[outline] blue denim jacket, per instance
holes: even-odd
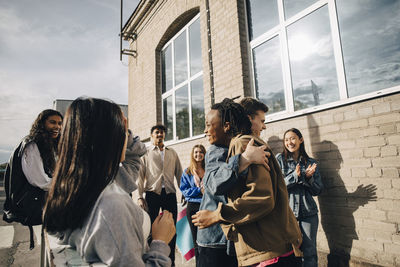
[[[215,145],[211,145],[208,149],[205,156],[205,172],[203,180],[204,186],[204,192],[200,206],[200,210],[216,210],[219,202],[226,204],[227,200],[224,193],[230,190],[236,183],[239,177],[238,170],[239,172],[239,164],[240,154],[230,158],[228,164],[226,161],[228,153],[228,147]],[[197,240],[198,245],[204,247],[226,247],[227,241],[225,236],[219,224],[219,223],[210,227],[202,229],[198,229]]]
[[[201,188],[196,186],[194,178],[194,176],[190,174],[190,176],[187,172],[188,168],[187,170],[186,168],[182,174],[180,182],[180,189],[183,195],[188,202],[200,203],[202,198]]]
[[[306,168],[314,163],[318,163],[310,157],[305,166],[300,160],[300,165],[301,173],[300,178],[297,174],[295,170],[298,163],[292,158],[288,158],[287,162],[285,163],[283,154],[277,154],[276,158],[281,168],[288,191],[289,197],[289,204],[295,215],[297,219],[298,218],[306,217],[314,215],[318,213],[318,209],[315,201],[312,197],[319,195],[323,189],[323,185],[319,171],[318,164],[315,172],[311,178],[307,179],[305,176],[305,172]]]

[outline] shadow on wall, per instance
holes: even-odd
[[[320,171],[325,188],[322,194],[318,198],[320,212],[321,224],[326,236],[329,248],[329,253],[327,258],[328,266],[349,266],[351,252],[353,240],[358,238],[355,226],[355,221],[353,213],[361,206],[365,205],[370,201],[376,201],[376,186],[372,184],[366,185],[360,184],[354,192],[348,192],[344,182],[340,174],[340,170],[343,162],[343,159],[339,149],[334,143],[328,140],[321,140],[319,129],[312,114],[307,117],[308,128],[312,134],[312,140],[307,141],[311,143],[311,152],[318,161]]]

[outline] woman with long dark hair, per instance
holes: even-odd
[[[50,109],[46,109],[40,113],[32,125],[29,135],[23,140],[24,146],[21,163],[22,165],[22,169],[29,183],[46,191],[49,189],[55,166],[59,139],[63,117],[60,112]]]
[[[304,267],[318,266],[318,259],[316,245],[316,238],[318,227],[318,209],[313,197],[319,195],[322,191],[323,185],[316,160],[312,158],[306,153],[303,136],[299,130],[295,128],[291,128],[284,133],[283,140],[283,152],[276,156],[283,173],[289,196],[289,204],[297,219],[303,236],[302,250],[304,255],[303,261]]]
[[[120,169],[120,161],[124,165],[128,139],[127,121],[118,105],[105,100],[90,98],[79,98],[70,105],[67,111],[63,130],[61,136],[60,155],[44,212],[44,227],[49,233],[58,237],[62,243],[74,246],[85,262],[102,262],[110,266],[170,266],[168,242],[174,237],[175,231],[172,214],[167,211],[157,217],[152,226],[152,243],[147,247],[147,240],[150,230],[150,220],[147,214],[133,202],[128,193],[115,178]],[[139,158],[144,153],[144,149],[129,160],[134,166],[139,166]],[[136,178],[138,167],[130,174]]]
[[[42,211],[45,199],[45,192],[49,189],[52,179],[56,163],[57,149],[63,117],[59,111],[48,109],[40,113],[32,125],[29,135],[25,137],[14,151],[7,166],[4,181],[4,186],[6,194],[6,200],[4,204],[4,209],[3,220],[9,223],[14,222],[18,222],[29,227],[30,233],[30,247],[32,250],[34,246],[33,231],[32,225],[38,225],[42,223]]]
[[[203,183],[203,179],[205,171],[205,158],[206,150],[204,146],[200,144],[193,146],[191,153],[190,164],[188,168],[184,170],[181,179],[180,185],[180,189],[183,195],[188,202],[187,207],[187,216],[192,234],[195,251],[196,258],[198,258],[197,235],[197,227],[193,223],[191,218],[199,209],[204,190]]]

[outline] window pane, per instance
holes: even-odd
[[[339,95],[333,50],[327,6],[326,5],[288,27],[288,39],[290,63],[292,78],[293,94],[295,110],[298,110],[339,100]]]
[[[172,84],[172,60],[171,45],[170,45],[162,51],[162,84],[163,82],[162,91],[163,93],[171,89],[173,85]]]
[[[276,0],[247,0],[247,6],[248,20],[250,40],[252,40],[274,27],[278,25],[279,21],[277,2]]]
[[[165,126],[167,129],[165,140],[172,140],[173,138],[173,117],[172,100],[172,96],[169,96],[169,97],[163,100],[163,122]]]
[[[189,114],[188,109],[189,111],[188,100],[188,90],[187,85],[185,85],[177,90],[175,93],[175,102],[176,108],[175,106],[176,114],[176,138],[177,140],[189,137]]]
[[[318,1],[316,0],[284,0],[284,4],[285,18],[287,19],[311,5]]]
[[[193,135],[199,135],[203,133],[204,131],[205,120],[204,109],[203,82],[203,77],[201,76],[191,82],[192,113],[192,117]]]
[[[340,31],[348,91],[348,95],[352,97],[375,91],[392,87],[400,84],[400,0],[385,1],[379,0],[363,1],[361,6],[357,1],[341,0],[336,0]]]
[[[285,104],[285,99],[281,67],[281,61],[279,45],[279,38],[276,37],[253,49],[253,54],[255,78],[255,84],[257,93],[257,97],[269,107],[269,113],[281,111],[286,109]]]
[[[183,31],[174,41],[174,60],[175,86],[188,79],[187,74],[187,58],[186,37],[186,31]]]
[[[191,73],[190,75],[192,76],[202,70],[201,46],[200,31],[200,22],[198,18],[197,20],[192,23],[189,28],[189,36],[190,50],[189,48],[190,54],[190,69]]]

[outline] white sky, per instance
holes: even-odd
[[[102,0],[42,0],[38,1],[26,0],[0,0],[0,164],[7,161],[13,149],[17,145],[21,138],[28,134],[31,125],[38,114],[44,109],[51,108],[55,99],[74,99],[80,96],[89,96],[109,99],[119,104],[128,104],[128,78],[127,55],[120,63],[119,54],[120,1]],[[124,24],[140,0],[124,0]]]

